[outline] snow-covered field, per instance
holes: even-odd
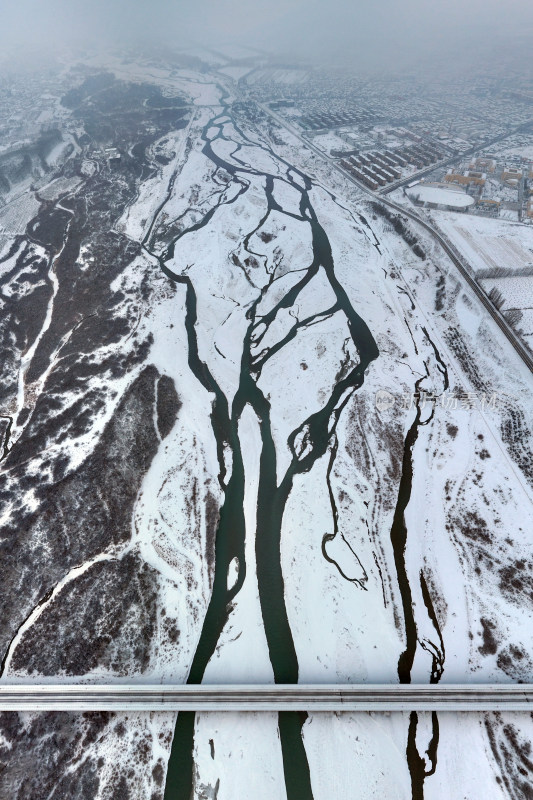
[[[513,325],[514,327],[531,347],[533,334],[533,275],[529,276],[488,279],[479,281],[488,294],[493,288],[501,293],[501,310],[506,316],[511,312],[516,318],[516,311],[520,313]]]
[[[533,266],[533,228],[496,219],[450,213],[442,214],[433,211],[433,217],[447,237],[467,259],[476,273],[481,271],[499,269],[510,271]]]
[[[39,209],[39,205],[32,193],[28,192],[10,201],[4,206],[0,208],[0,232],[7,234],[13,237],[24,233],[29,220],[31,220]]]
[[[322,134],[312,137],[312,143],[317,147],[322,150],[329,156],[332,150],[343,151],[350,149],[350,145],[343,139],[333,133],[329,133],[325,134]]]
[[[149,121],[150,141],[135,172],[101,165],[75,186],[75,200],[50,221],[34,197],[28,210],[41,244],[21,240],[0,266],[5,317],[3,474],[6,503],[1,530],[5,547],[2,680],[191,682],[498,682],[531,680],[533,645],[526,635],[532,614],[531,531],[533,524],[531,375],[432,238],[416,230],[426,258],[419,257],[346,178],[251,103],[235,103],[217,74],[107,61],[118,76],[181,93],[191,104],[186,127],[156,129],[157,115]],[[94,800],[162,800],[165,779],[182,781],[184,798],[222,800],[360,797],[523,800],[533,792],[528,743],[533,733],[529,715],[413,714],[197,714],[194,725],[185,714],[176,719],[172,714],[51,718],[35,715],[0,721],[7,766],[0,774],[1,796],[51,800],[58,784],[66,797],[86,783]],[[454,214],[435,215],[446,234],[480,269],[525,267],[533,258],[533,243],[524,227]],[[89,122],[99,93],[76,116]],[[142,136],[135,128],[122,148],[129,153]],[[52,203],[58,188],[53,175],[45,192]],[[30,785],[21,766],[31,761],[35,780]]]
[[[312,714],[304,725],[305,746],[310,756],[313,797],[317,800],[350,797],[357,785],[357,796],[364,798],[393,798],[397,800],[412,800],[413,789],[406,761],[406,750],[410,749],[413,761],[417,758],[411,742],[416,738],[419,744],[424,736],[432,736],[431,714],[421,712],[416,729],[407,713]],[[521,714],[444,713],[439,715],[437,759],[433,762],[425,752],[421,761],[421,780],[413,786],[427,799],[489,797],[493,800],[506,800],[510,796],[509,777],[495,765],[498,757],[504,764],[512,751],[519,758],[528,756],[528,737]],[[198,715],[195,756],[201,765],[197,786],[198,796],[209,796],[216,788],[218,800],[253,797],[259,800],[285,800],[286,795],[276,738],[276,721],[271,714],[202,714]],[[523,777],[517,768],[510,779],[515,786]],[[494,750],[487,746],[489,734],[494,738]]]
[[[533,305],[533,275],[522,277],[505,277],[494,279],[485,279],[481,281],[484,288],[489,292],[493,287],[499,290],[502,294],[505,301],[502,307],[505,309],[517,309],[531,308]]]
[[[420,183],[408,190],[409,196],[422,202],[432,203],[459,208],[466,208],[474,204],[475,200],[465,192],[450,190]]]

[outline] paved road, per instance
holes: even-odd
[[[190,710],[213,711],[267,711],[298,710],[330,712],[341,711],[460,711],[533,711],[533,684],[497,685],[338,685],[142,685],[57,685],[0,685],[0,711],[155,711],[160,710],[175,711]]]
[[[533,356],[517,336],[503,316],[495,307],[481,288],[465,267],[463,261],[442,235],[430,224],[413,211],[390,200],[382,195],[367,188],[339,165],[334,159],[328,156],[306,139],[301,136],[294,126],[287,123],[282,117],[271,110],[267,105],[257,104],[268,114],[300,140],[305,145],[336,169],[346,178],[376,201],[410,218],[420,225],[435,238],[452,261],[456,268],[503,333],[530,371],[533,372]]]

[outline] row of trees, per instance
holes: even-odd
[[[426,254],[421,246],[417,237],[401,216],[392,212],[380,203],[372,202],[371,205],[374,212],[388,221],[391,225],[395,232],[402,236],[405,242],[410,246],[413,251],[420,259],[425,260]]]

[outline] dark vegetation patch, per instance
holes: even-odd
[[[528,606],[533,607],[533,560],[517,559],[509,562],[500,568],[498,572],[499,579],[498,588],[507,599],[520,606]]]
[[[34,511],[16,506],[8,522],[0,530],[3,588],[0,603],[0,648],[2,653],[26,615],[74,565],[81,564],[113,543],[125,542],[130,534],[131,512],[140,483],[156,451],[158,439],[153,423],[155,410],[163,432],[169,431],[179,402],[164,379],[156,396],[157,370],[148,366],[128,388],[93,452],[82,463],[76,473],[68,473],[67,449],[57,448],[45,469],[28,471],[29,462],[45,456],[50,444],[66,445],[88,431],[110,396],[106,381],[124,376],[147,359],[151,341],[135,342],[134,329],[151,291],[149,281],[143,279],[139,295],[118,293],[110,287],[140,253],[140,245],[112,229],[127,205],[136,198],[139,182],[151,168],[145,158],[145,148],[175,128],[185,126],[186,108],[168,105],[154,86],[122,83],[106,72],[86,77],[82,85],[62,98],[65,106],[72,109],[80,127],[87,132],[83,152],[72,156],[61,169],[64,178],[79,174],[83,158],[100,158],[100,170],[85,179],[80,191],[57,204],[45,202],[29,228],[47,250],[48,259],[37,258],[29,245],[21,250],[14,270],[2,276],[1,286],[20,275],[29,285],[14,303],[5,294],[0,322],[0,399],[4,408],[15,401],[20,358],[42,329],[52,290],[48,272],[52,257],[60,251],[53,266],[59,283],[51,321],[40,342],[26,375],[26,385],[33,385],[55,361],[41,394],[35,399],[28,391],[29,404],[19,418],[27,426],[3,463],[0,498],[21,498],[23,488],[37,487],[38,508]],[[118,148],[121,158],[114,168],[101,154],[106,146]],[[84,269],[78,262],[82,244],[91,260]],[[103,355],[100,348],[110,345],[116,349]],[[132,146],[143,143],[132,156]]]
[[[2,464],[0,500],[16,502],[10,519],[0,529],[0,558],[2,562],[2,590],[0,598],[0,660],[22,622],[72,568],[96,556],[112,544],[126,543],[130,537],[133,503],[159,444],[154,417],[163,431],[170,429],[178,401],[152,365],[145,368],[132,380],[94,449],[74,472],[69,472],[69,447],[72,439],[88,431],[104,402],[111,402],[108,381],[138,370],[148,356],[151,341],[137,342],[134,330],[151,295],[150,274],[136,287],[117,292],[110,287],[140,253],[140,246],[113,229],[127,206],[136,198],[140,181],[154,172],[145,150],[169,131],[186,126],[187,109],[174,100],[169,105],[155,87],[120,83],[109,72],[90,76],[62,99],[65,107],[73,109],[82,153],[73,154],[60,170],[64,178],[80,176],[83,159],[99,159],[100,171],[85,179],[76,195],[58,203],[44,202],[27,232],[44,246],[48,258],[36,257],[30,246],[23,247],[13,270],[1,276],[0,293],[11,280],[17,297],[3,293],[0,321],[0,407],[13,404],[20,359],[42,328],[52,292],[49,270],[52,258],[59,285],[51,319],[26,376],[28,404],[19,418],[28,426]],[[48,674],[61,670],[75,674],[100,664],[121,674],[146,668],[156,604],[157,577],[132,554],[120,560],[99,562],[65,587],[44,610],[39,626],[30,629],[14,655],[14,666]],[[73,800],[92,800],[100,793],[111,800],[124,800],[138,796],[137,765],[150,763],[149,734],[139,735],[134,745],[125,737],[130,723],[111,714],[60,714],[19,715],[0,714],[0,798],[15,800],[46,800],[51,796]],[[102,759],[92,756],[104,739],[103,758],[114,758],[113,749],[105,750],[105,737],[122,735],[131,765],[124,771],[117,765],[111,783],[102,789]],[[29,176],[39,159],[45,159],[59,137],[56,132],[33,153],[23,153],[6,166],[11,178]],[[22,507],[23,489],[36,488],[37,509]],[[33,385],[49,368],[53,364],[41,395],[33,397]],[[112,164],[104,154],[106,147],[117,147],[121,158]],[[0,181],[11,183],[0,164]],[[20,236],[11,249],[12,257],[23,240]],[[82,245],[91,261],[79,259]],[[109,344],[115,352],[100,350]]]
[[[495,635],[496,630],[496,625],[492,620],[482,617],[480,621],[482,628],[483,645],[479,647],[479,652],[485,656],[497,654],[498,646],[498,641]]]
[[[91,95],[115,84],[115,77],[112,73],[106,72],[100,72],[96,74],[86,77],[82,84],[78,87],[72,89],[64,95],[61,101],[62,105],[70,109],[73,109],[80,105],[83,101]]]
[[[155,784],[159,787],[162,785],[164,776],[164,768],[160,759],[154,767],[152,771],[152,776]]]
[[[445,277],[441,274],[438,279],[436,285],[435,311],[442,311],[444,307],[445,291]]]
[[[157,386],[157,424],[160,435],[163,439],[170,433],[174,425],[181,407],[181,402],[176,390],[174,381],[170,376],[163,375],[159,380]]]
[[[2,313],[0,317],[0,408],[6,408],[17,393],[18,374],[21,354],[36,337],[43,325],[52,291],[52,287],[48,277],[48,264],[46,260],[35,256],[31,245],[26,245],[20,252],[12,269],[2,275],[0,279],[0,294],[2,305]],[[29,286],[22,295],[13,296],[3,290],[5,286],[22,273],[25,277],[25,281]]]
[[[28,382],[34,382],[47,368],[58,343],[71,333],[66,352],[87,353],[104,344],[118,343],[130,330],[134,323],[134,314],[120,320],[111,299],[110,285],[140,252],[140,245],[113,231],[113,226],[136,195],[138,183],[150,168],[145,159],[145,148],[175,127],[184,127],[183,108],[177,110],[180,119],[161,117],[161,111],[145,106],[145,99],[159,94],[156,87],[119,83],[108,72],[89,77],[75,95],[70,93],[64,103],[69,107],[75,107],[80,124],[92,128],[87,146],[94,147],[95,143],[118,147],[121,153],[120,168],[112,170],[103,166],[98,173],[85,179],[83,189],[76,196],[64,198],[62,203],[71,213],[53,203],[45,203],[29,227],[33,235],[48,251],[50,258],[64,246],[54,265],[59,284],[50,327],[42,338],[27,375]],[[0,323],[0,362],[3,368],[0,384],[0,399],[4,408],[16,392],[16,376],[21,352],[34,340],[43,323],[52,291],[46,259],[38,263],[26,247],[17,260],[17,271],[36,283],[40,280],[41,284],[21,298],[6,298]],[[76,175],[87,152],[69,158],[62,171],[65,177]],[[89,269],[81,270],[76,264],[82,243],[87,248],[93,260]],[[134,156],[129,154],[131,147],[141,141],[143,146]],[[13,275],[3,275],[3,282],[10,281]],[[148,300],[148,287],[142,295],[144,301]],[[81,102],[91,95],[91,104]]]
[[[99,771],[93,757],[88,753],[80,765],[80,749],[103,735],[115,716],[111,713],[97,712],[90,714],[77,714],[62,712],[41,713],[30,717],[14,712],[2,712],[0,716],[0,732],[2,736],[0,747],[0,797],[13,800],[47,800],[52,795],[71,800],[94,800],[100,785]]]
[[[169,97],[163,96],[160,90],[155,85],[151,94],[146,98],[146,105],[151,108],[181,108],[186,106],[186,100],[179,96]]]
[[[524,413],[519,408],[513,407],[508,407],[501,424],[501,430],[502,438],[510,454],[521,470],[527,481],[533,486],[533,437],[525,419]]]
[[[490,545],[492,538],[488,530],[486,521],[480,516],[476,510],[465,510],[461,516],[457,515],[449,522],[448,528],[454,528],[464,537],[479,544]]]
[[[206,560],[208,565],[208,569],[211,580],[214,576],[215,558],[215,553],[216,533],[219,521],[219,503],[209,489],[207,489],[205,499],[206,531]]]
[[[520,727],[509,723],[501,713],[485,714],[484,723],[496,766],[500,774],[497,779],[504,786],[507,796],[512,800],[533,800],[533,768],[532,747],[529,735],[523,732]],[[531,723],[531,718],[524,716],[524,726],[527,731]]]
[[[253,256],[249,256],[244,259],[244,263],[248,268],[255,269],[259,268],[260,264],[258,260]]]
[[[51,485],[42,485],[38,494],[40,502],[37,511],[30,513],[22,507],[0,530],[0,555],[3,566],[3,589],[0,599],[0,633],[3,652],[19,626],[32,609],[71,568],[93,557],[110,545],[127,541],[131,533],[131,514],[141,482],[157,450],[157,436],[153,424],[157,370],[151,366],[145,368],[125,393],[116,411],[92,453],[76,472]],[[12,464],[12,477],[25,475],[25,464]],[[19,447],[13,449],[6,460],[13,462]],[[17,603],[13,604],[12,597],[17,597]]]
[[[417,237],[407,223],[407,219],[399,214],[396,214],[380,203],[373,201],[370,205],[375,213],[388,221],[396,233],[400,235],[411,248],[414,254],[422,260],[426,260],[426,254],[421,246]]]
[[[510,644],[498,653],[497,662],[498,667],[516,682],[530,682],[533,671],[533,662],[524,648],[519,644]]]
[[[110,796],[110,800],[131,800],[131,795],[130,791],[129,784],[124,774],[118,776],[117,781],[111,792]]]
[[[98,712],[71,713],[67,712],[50,712],[29,715],[3,711],[0,715],[0,798],[7,800],[94,800],[97,796],[109,800],[123,800],[149,796],[151,788],[158,784],[149,771],[153,751],[151,727],[147,726],[134,730],[129,740],[123,738],[135,723],[126,713]],[[123,739],[117,749],[117,736]]]
[[[128,554],[123,559],[98,562],[70,583],[48,604],[40,617],[38,626],[32,626],[22,638],[13,655],[12,664],[14,669],[51,676],[63,673],[69,675],[83,675],[98,666],[106,668],[118,675],[142,673],[148,665],[150,643],[153,636],[157,590],[157,574],[134,554]]]
[[[175,621],[168,618],[163,617],[162,625],[164,632],[164,636],[173,644],[178,644],[180,637],[180,632],[176,625]]]
[[[472,356],[471,348],[465,342],[463,338],[457,329],[453,328],[445,332],[444,337],[448,345],[458,360],[463,371],[476,391],[490,395],[488,388],[484,381]]]
[[[49,208],[45,207],[28,227],[28,232],[34,240],[48,248],[54,253],[58,253],[63,244],[69,223],[71,219],[72,215],[63,209],[58,209],[53,207]]]

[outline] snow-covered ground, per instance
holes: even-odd
[[[324,151],[326,155],[330,155],[332,150],[341,151],[345,151],[350,149],[350,145],[343,139],[334,133],[330,132],[331,133],[322,134],[312,137],[311,141],[315,146]]]
[[[420,183],[408,191],[409,196],[422,202],[434,203],[455,208],[466,208],[474,204],[475,200],[465,192],[448,189]]]
[[[34,217],[39,208],[39,204],[31,192],[25,192],[12,200],[4,206],[0,208],[0,233],[14,237],[24,233],[29,220]]]
[[[488,293],[494,287],[500,291],[505,301],[502,307],[505,309],[516,308],[520,309],[529,308],[533,305],[533,275],[521,277],[503,277],[496,279],[486,279],[482,280],[482,284]]]
[[[533,230],[528,227],[503,220],[460,214],[432,212],[434,218],[447,237],[465,257],[476,273],[481,271],[499,269],[506,271],[517,270],[526,267],[533,267]]]
[[[22,541],[18,559],[7,550],[6,587],[18,600],[6,610],[4,680],[270,682],[282,675],[303,682],[495,682],[530,680],[533,648],[527,635],[532,597],[531,375],[433,239],[416,230],[426,258],[419,257],[344,176],[252,104],[234,103],[216,74],[109,61],[118,76],[158,85],[191,101],[186,129],[158,131],[144,156],[144,180],[131,184],[118,171],[89,172],[74,188],[89,214],[113,188],[105,236],[71,214],[63,232],[63,249],[20,244],[1,265],[3,302],[14,304],[41,287],[40,302],[28,308],[23,336],[16,325],[3,337],[11,346],[5,404],[13,423],[4,466],[10,500],[3,517],[5,541]],[[176,741],[184,750],[169,757],[174,715],[134,715],[77,721],[66,737],[60,777],[99,771],[90,796],[107,800],[118,785],[124,797],[161,799],[165,775],[191,753],[190,787],[196,799],[286,798],[292,768],[309,780],[315,800],[358,793],[363,797],[517,799],[516,780],[533,792],[527,745],[533,731],[528,715],[316,714],[292,718],[292,734],[274,714],[201,714],[188,734],[178,724]],[[533,244],[522,226],[454,214],[437,215],[440,226],[478,269],[526,267],[533,257]],[[2,731],[11,764],[0,781],[18,788],[27,753],[50,776],[51,726],[70,724],[35,716]],[[54,797],[45,779],[31,800]],[[53,182],[43,189],[52,200],[59,189]]]

